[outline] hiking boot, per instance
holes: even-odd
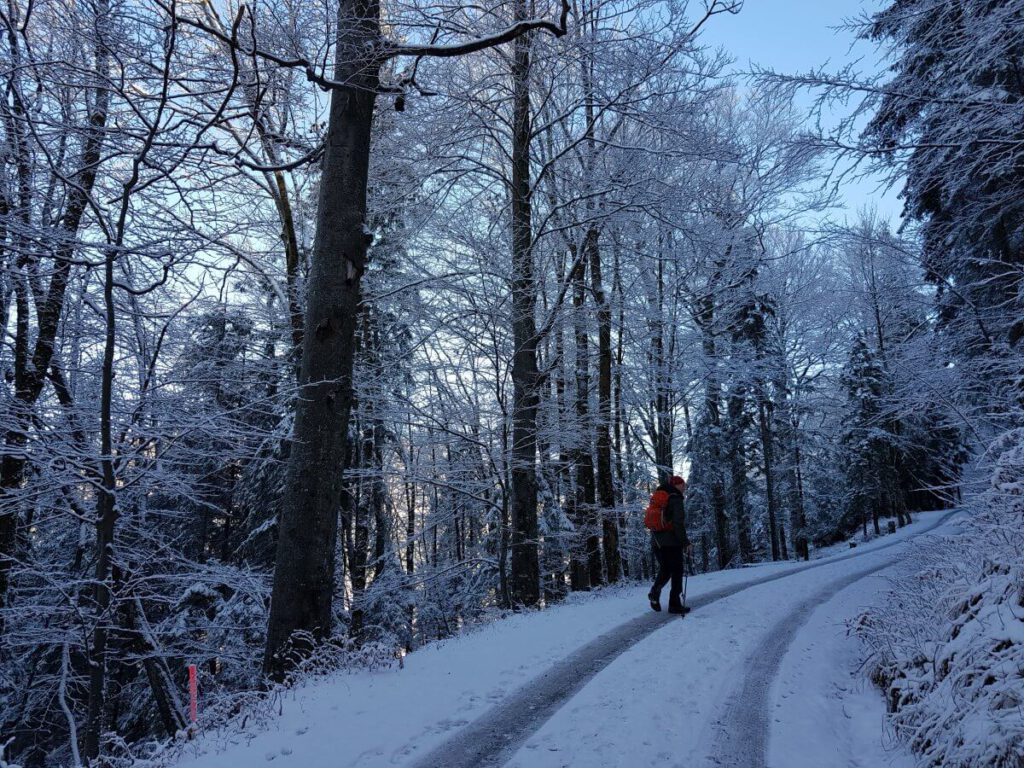
[[[668,612],[672,614],[685,615],[691,610],[689,608],[681,605],[669,605]]]
[[[660,602],[660,597],[653,592],[650,592],[648,596],[651,608],[656,612],[660,612],[662,610]]]

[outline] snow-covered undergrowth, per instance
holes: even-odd
[[[284,699],[292,696],[295,690],[338,674],[398,669],[404,666],[404,654],[390,642],[372,641],[357,645],[348,639],[337,639],[317,646],[315,651],[301,662],[283,683],[260,689],[248,689],[229,693],[221,692],[202,701],[197,725],[168,739],[148,740],[132,745],[124,744],[119,753],[104,763],[112,768],[161,768],[174,764],[189,750],[190,744],[199,732],[215,744],[218,740],[216,733],[227,739],[228,733],[241,732],[255,733],[266,727],[281,715]],[[0,768],[9,768],[4,762],[0,751]]]
[[[969,515],[961,535],[945,538],[919,549],[920,555],[894,587],[885,607],[861,616],[856,629],[872,651],[867,668],[874,681],[887,692],[891,722],[897,736],[919,755],[923,766],[949,768],[1019,768],[1024,765],[1024,429],[1005,435],[992,455],[997,456],[989,487],[968,502]]]
[[[0,742],[0,768],[20,768],[20,766],[10,763],[6,761],[4,755],[7,748],[13,740],[12,738],[6,742]]]

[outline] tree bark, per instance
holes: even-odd
[[[406,499],[406,533],[405,566],[407,575],[412,575],[415,570],[415,540],[416,502],[416,483],[411,481],[404,484]],[[410,460],[412,457],[412,442],[410,438]],[[407,466],[406,471],[411,473],[413,466]],[[409,428],[411,438],[412,425],[410,421]]]
[[[590,378],[589,353],[589,337],[585,320],[586,312],[586,254],[579,260],[572,276],[573,290],[575,353],[575,394],[576,432],[574,440],[574,464],[576,472],[576,512],[583,531],[586,561],[585,583],[580,585],[583,589],[602,584],[602,570],[593,458],[591,440],[591,417],[589,403]]]
[[[654,456],[659,482],[668,479],[674,472],[672,445],[674,428],[671,410],[671,383],[668,371],[668,358],[665,348],[664,291],[664,258],[659,258],[657,267],[656,306],[652,321],[651,356],[651,367],[654,371],[653,414],[653,430]]]
[[[559,327],[557,331],[556,348],[559,361],[555,386],[560,428],[559,475],[562,494],[565,499],[567,517],[574,526],[573,537],[568,541],[569,561],[568,568],[570,590],[575,591],[585,590],[588,585],[588,574],[585,561],[581,557],[583,551],[578,542],[576,534],[585,527],[585,520],[579,504],[581,496],[576,492],[577,478],[573,473],[576,452],[572,436],[566,432],[566,425],[571,423],[570,410],[575,410],[575,403],[570,406],[568,390],[569,371],[567,357],[564,352],[565,344],[563,327]],[[557,276],[560,285],[565,276],[564,270],[560,262]]]
[[[342,513],[351,536],[344,543],[349,566],[349,579],[351,587],[351,619],[349,627],[349,636],[358,640],[362,637],[364,622],[364,613],[360,599],[369,583],[369,563],[370,530],[365,500],[367,484],[360,478],[350,476],[344,481],[341,500]],[[361,474],[367,451],[363,424],[357,414],[350,425],[350,438],[346,451],[346,469],[354,470],[354,474]]]
[[[111,619],[110,605],[111,599],[110,583],[116,514],[116,480],[112,450],[112,394],[114,373],[115,331],[115,309],[113,296],[114,268],[116,248],[109,248],[106,253],[104,271],[104,297],[106,328],[102,368],[100,405],[101,485],[97,495],[96,552],[93,593],[94,626],[89,656],[88,710],[85,738],[86,759],[93,760],[99,756],[104,717],[107,658],[108,623]]]
[[[298,377],[303,330],[303,318],[299,285],[301,255],[291,201],[284,172],[278,169],[267,175],[272,181],[272,196],[281,226],[281,238],[284,251],[288,318],[292,344],[290,359]],[[273,164],[280,164],[281,160],[272,136],[278,130],[269,115],[261,112],[261,107],[251,102],[252,121],[261,141],[266,156]]]
[[[598,397],[596,427],[596,442],[597,495],[600,509],[604,558],[608,584],[619,580],[621,566],[618,539],[618,523],[615,507],[615,494],[613,478],[611,429],[612,413],[612,325],[611,310],[602,286],[601,259],[597,229],[590,229],[587,238],[591,276],[592,291],[597,309],[598,331]]]
[[[292,341],[292,360],[297,361],[300,355],[303,337],[303,319],[299,289],[299,274],[301,257],[292,209],[287,186],[283,172],[278,171],[273,174],[278,191],[275,200],[282,226],[282,243],[284,247],[289,323]],[[295,370],[298,374],[298,365]]]
[[[729,419],[728,430],[728,441],[725,446],[730,470],[730,490],[732,514],[736,526],[737,550],[741,564],[750,563],[753,559],[753,547],[750,529],[750,516],[746,496],[747,478],[744,457],[744,436],[747,424],[745,386],[741,384],[734,386],[728,398],[727,411]]]
[[[722,467],[723,462],[721,439],[720,384],[715,368],[716,364],[717,346],[713,328],[715,311],[713,290],[700,300],[702,304],[699,315],[703,338],[703,350],[708,370],[705,383],[705,408],[710,429],[708,437],[711,444],[707,450],[709,466],[706,471],[711,485],[710,492],[718,568],[723,569],[728,566],[732,558]],[[712,280],[713,287],[718,280]]]
[[[801,453],[798,446],[794,446],[793,457],[794,464],[793,517],[790,524],[794,542],[795,555],[805,561],[809,561],[809,542],[805,531],[806,521],[804,506],[801,460]]]
[[[625,316],[625,303],[622,296],[622,282],[618,239],[615,238],[613,250],[613,296],[618,309],[617,314],[616,344],[613,386],[614,406],[614,445],[616,488],[617,492],[616,501],[620,505],[624,504],[626,478],[623,457],[624,441],[628,441],[629,437],[627,432],[625,406],[623,400],[622,373],[624,358]]]
[[[332,90],[317,215],[315,243],[311,260],[292,448],[289,458],[285,498],[281,516],[264,665],[266,675],[281,681],[298,658],[331,632],[335,555],[341,487],[353,395],[352,380],[356,323],[360,300],[360,282],[371,237],[366,228],[366,203],[371,134],[380,63],[372,53],[379,39],[379,6],[377,0],[339,0],[335,80],[347,85]]]
[[[758,398],[759,425],[766,489],[766,501],[768,516],[772,560],[777,562],[782,556],[780,550],[780,543],[784,546],[778,531],[778,522],[777,501],[775,493],[775,470],[773,458],[773,437],[768,402],[761,385],[759,389]]]
[[[511,156],[512,320],[514,348],[512,366],[513,396],[511,465],[510,546],[511,556],[509,584],[511,601],[518,605],[536,605],[540,599],[540,570],[538,546],[538,494],[536,472],[538,394],[537,337],[535,314],[536,291],[533,257],[531,168],[530,63],[531,34],[516,37],[512,65],[513,99],[512,149]],[[515,22],[526,20],[528,10],[524,0],[517,0],[514,7]]]

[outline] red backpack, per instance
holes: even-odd
[[[659,532],[664,532],[673,530],[673,526],[671,520],[666,517],[669,498],[669,493],[662,489],[658,489],[652,495],[648,506],[645,513],[644,523],[646,528],[652,531]]]

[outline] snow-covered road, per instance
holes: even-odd
[[[523,768],[656,765],[809,767],[886,766],[903,757],[882,748],[882,698],[853,682],[853,640],[845,637],[841,622],[876,597],[882,580],[866,575],[889,567],[911,543],[908,538],[943,523],[947,516],[930,513],[896,535],[808,564],[780,563],[695,577],[689,584],[694,612],[684,619],[648,612],[642,586],[614,589],[539,613],[523,614],[408,656],[405,670],[335,676],[295,691],[282,703],[282,714],[264,733],[212,733],[193,748],[204,753],[181,763],[191,768],[272,765],[276,768],[509,765]],[[814,755],[812,762],[794,763],[793,748],[802,756]]]
[[[822,610],[838,594],[868,577],[892,566],[892,555],[885,557],[877,556],[866,558],[872,564],[829,582],[784,614],[758,642],[756,650],[745,659],[739,682],[721,707],[721,716],[712,723],[718,735],[708,760],[725,768],[763,768],[769,763],[768,746],[772,731],[772,721],[779,722],[778,711],[784,708],[772,686],[795,639],[799,634],[812,635],[809,639],[812,646],[820,640],[816,632],[806,626],[812,614],[816,612],[829,615],[832,629],[842,626],[840,618],[847,618],[845,612],[837,617],[832,605]],[[852,765],[859,754],[852,751],[848,756],[837,752],[826,755],[829,759],[814,765]],[[821,694],[815,680],[808,680],[804,690],[787,685],[789,695],[799,697],[802,692]],[[791,766],[788,752],[776,752],[778,765]],[[806,749],[798,741],[791,746],[799,751]],[[805,743],[817,741],[804,734]],[[797,723],[800,733],[806,729]]]
[[[775,673],[782,667],[794,675],[801,665],[786,661],[789,649],[835,643],[844,632],[842,622],[877,595],[877,581],[858,592],[868,575],[891,566],[912,542],[900,542],[893,546],[871,550],[736,592],[696,610],[683,621],[673,622],[631,647],[585,686],[516,751],[507,765],[528,768],[658,765],[675,766],[717,766],[790,768],[797,764],[792,754],[815,754],[814,768],[883,767],[904,756],[897,752],[889,755],[882,745],[882,698],[870,691],[875,708],[860,712],[873,719],[874,729],[866,729],[861,719],[848,721],[841,702],[835,707],[835,676],[854,684],[848,658],[855,640],[845,637],[846,669],[831,670],[831,677],[803,678],[801,687]],[[786,711],[790,703],[803,711],[824,705],[833,706],[828,728],[813,730]],[[843,594],[849,601],[833,604],[829,598]],[[858,739],[852,739],[848,730],[856,728]],[[780,738],[786,749],[772,746]],[[778,695],[780,683],[788,698]],[[933,527],[945,518],[931,519]],[[856,742],[857,750],[845,748]]]

